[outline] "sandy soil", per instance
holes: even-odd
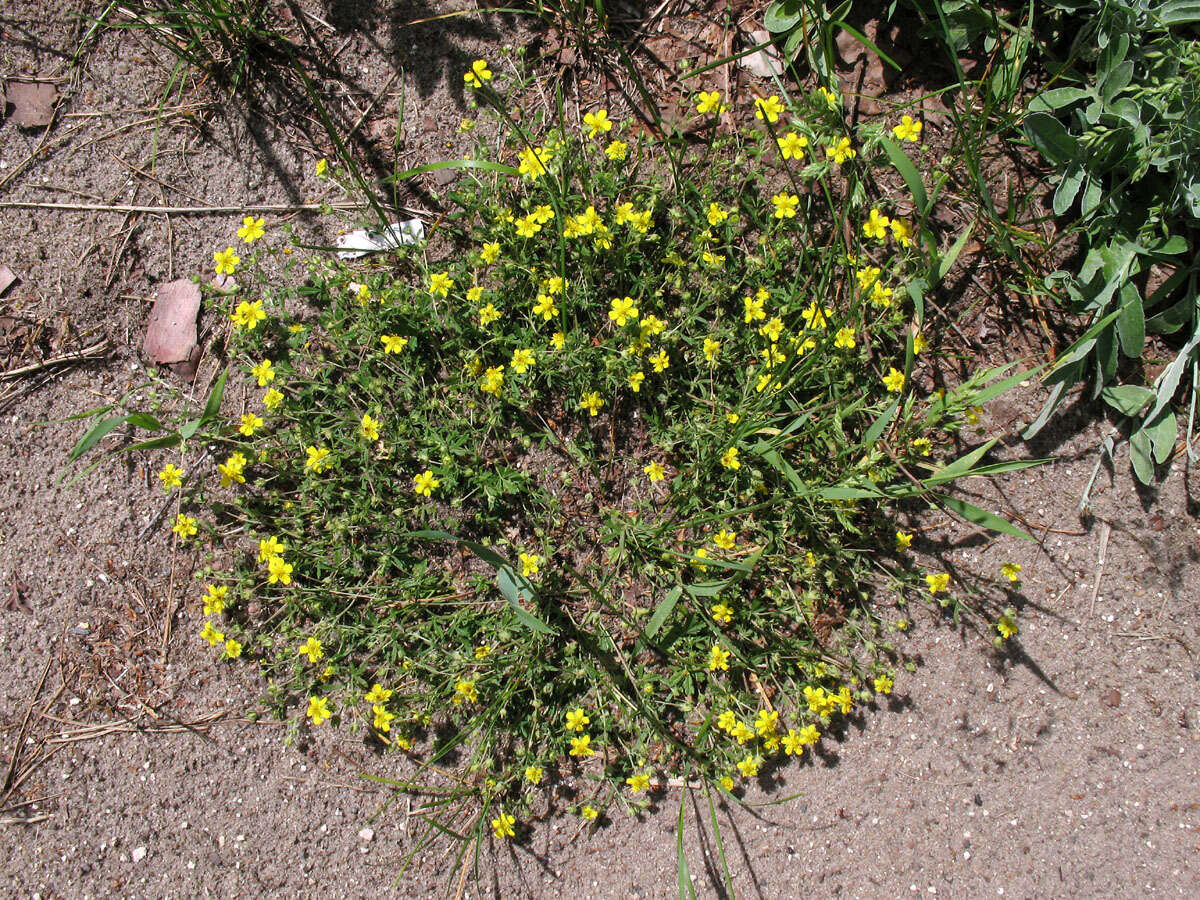
[[[61,419],[115,398],[147,377],[137,353],[155,286],[205,269],[237,218],[2,209],[0,258],[23,278],[0,302],[0,314],[47,325],[40,352],[60,352],[106,337],[114,347],[106,362],[23,379],[0,427],[0,764],[26,776],[0,813],[0,880],[12,896],[436,896],[458,885],[448,841],[417,848],[420,804],[360,775],[397,776],[394,759],[378,757],[358,739],[330,733],[290,742],[282,724],[248,721],[261,687],[248,667],[217,666],[196,647],[193,573],[203,561],[171,552],[166,527],[142,531],[162,506],[144,460],[107,463],[69,485],[61,479],[80,424]],[[928,516],[919,549],[960,571],[994,574],[1003,560],[1022,563],[1021,634],[1008,651],[920,614],[906,648],[923,659],[916,673],[898,680],[895,703],[863,712],[812,764],[789,769],[716,817],[737,896],[1196,896],[1200,891],[1200,605],[1200,533],[1190,476],[1178,460],[1154,492],[1134,490],[1124,455],[1098,478],[1088,520],[1075,511],[1107,426],[1081,408],[1025,453],[1059,457],[1054,465],[976,485],[982,504],[1026,521],[1041,543],[996,539]],[[152,177],[146,176],[164,72],[146,42],[106,33],[61,88],[64,100],[49,134],[0,123],[2,199],[140,205],[300,204],[329,198],[329,187],[311,177],[313,160],[328,153],[307,123],[282,118],[274,131],[191,86],[159,125]],[[724,896],[718,850],[704,795],[671,789],[643,821],[612,821],[589,837],[569,818],[542,823],[521,845],[487,846],[464,883],[464,896],[662,897],[677,895],[676,826],[681,800],[689,871],[699,896]],[[355,81],[341,99],[352,123],[399,66],[404,70],[363,124],[363,154],[380,153],[404,88],[421,111],[408,117],[401,149],[407,166],[453,154],[461,105],[460,60],[497,51],[508,24],[405,31],[377,10],[366,31],[323,31]],[[68,22],[44,22],[40,5],[21,0],[1,14],[0,75],[66,75],[77,32]],[[1037,404],[1037,387],[993,403],[980,432],[1006,434]],[[337,223],[296,216],[295,225],[327,240]],[[438,184],[430,180],[404,202],[434,204]],[[211,358],[200,367],[201,388],[216,369]],[[417,65],[431,51],[439,66]]]

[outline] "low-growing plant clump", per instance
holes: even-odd
[[[219,249],[215,267],[246,286],[228,297],[231,354],[250,385],[233,423],[220,416],[220,390],[202,416],[150,444],[181,449],[159,474],[166,491],[188,491],[174,526],[177,537],[229,551],[233,567],[207,573],[200,637],[226,657],[254,661],[269,680],[270,704],[299,727],[352,729],[427,766],[443,802],[470,794],[482,808],[468,831],[513,838],[558,775],[577,775],[570,808],[590,821],[612,807],[638,811],[671,776],[705,779],[728,791],[788,758],[812,753],[839,720],[891,693],[903,660],[890,641],[907,598],[922,595],[953,614],[969,610],[946,571],[921,571],[906,556],[914,535],[897,524],[900,501],[937,503],[988,526],[1015,532],[1007,523],[936,491],[956,478],[1015,466],[978,466],[989,444],[942,465],[942,448],[986,400],[1013,382],[989,371],[950,391],[915,390],[913,370],[927,350],[920,296],[948,265],[920,219],[907,219],[876,186],[875,173],[897,166],[915,193],[921,185],[901,145],[918,146],[921,126],[907,116],[846,131],[838,97],[826,90],[790,107],[776,96],[750,98],[745,129],[718,127],[733,99],[705,90],[692,99],[701,141],[655,136],[593,108],[577,126],[558,119],[518,127],[487,63],[478,60],[465,77],[502,136],[478,142],[447,214],[423,242],[354,264],[261,241],[268,223],[248,217],[237,233],[246,249]],[[995,626],[998,641],[1017,632],[1011,608]],[[158,420],[138,413],[122,420],[154,430]],[[262,263],[269,254],[282,274],[267,280]],[[321,174],[336,180],[340,166],[320,163]]]

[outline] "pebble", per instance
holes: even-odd
[[[135,863],[139,863],[144,860],[147,854],[147,850],[145,846],[138,846],[131,853],[131,860]]]
[[[374,837],[374,832],[372,828],[368,827],[363,827],[358,833],[359,839],[365,842],[371,842]]]

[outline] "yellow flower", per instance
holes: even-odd
[[[223,642],[225,638],[224,634],[217,629],[213,627],[211,621],[206,620],[203,627],[199,633],[199,636],[207,641],[211,646],[215,646],[219,643]]]
[[[592,756],[595,752],[590,745],[591,739],[589,735],[584,734],[570,739],[570,755],[580,758],[584,758]]]
[[[774,212],[773,214],[776,219],[795,218],[799,199],[797,195],[783,192],[772,196],[771,200],[774,206]]]
[[[648,773],[635,773],[626,779],[626,783],[634,794],[646,791],[649,788],[650,780]]]
[[[657,461],[651,461],[649,464],[643,467],[643,471],[649,478],[652,483],[664,480],[666,472],[663,466]]]
[[[390,712],[382,705],[376,704],[372,706],[373,721],[372,725],[378,731],[385,733],[390,731],[392,721],[396,716]]]
[[[861,291],[868,291],[879,279],[881,271],[878,267],[868,266],[855,272],[855,277]]]
[[[237,256],[232,245],[223,251],[214,252],[215,271],[219,275],[233,275],[240,262],[240,257]]]
[[[404,350],[409,342],[409,338],[398,335],[389,334],[381,336],[380,340],[387,354],[398,354]]]
[[[542,147],[536,148],[527,147],[519,152],[519,174],[531,181],[548,173],[547,163],[552,159],[552,152],[547,148]]]
[[[913,342],[913,353],[918,355],[928,348],[928,343],[922,332],[918,332],[914,335]]]
[[[925,577],[930,594],[935,595],[941,592],[946,592],[948,589],[950,578],[949,574],[945,573],[928,574]]]
[[[419,495],[427,497],[431,497],[432,491],[440,486],[440,482],[434,475],[431,470],[427,469],[413,478],[414,491]]]
[[[755,777],[758,773],[762,762],[761,758],[755,755],[748,755],[737,763],[737,768],[744,778]]]
[[[240,302],[230,317],[236,326],[245,328],[250,331],[254,330],[259,322],[264,321],[267,317],[260,299],[250,302],[244,301]]]
[[[528,369],[536,364],[536,359],[532,349],[517,349],[513,354],[510,365],[514,372],[518,374],[524,374]]]
[[[430,277],[429,292],[432,296],[436,296],[446,297],[454,284],[454,280],[450,277],[448,272],[442,272],[440,273],[432,273]]]
[[[1019,628],[1017,624],[1015,614],[1010,611],[1006,611],[1001,617],[995,626],[1004,641],[1019,633]]]
[[[779,713],[772,710],[760,710],[757,715],[755,723],[755,730],[758,736],[763,737],[774,734],[778,728]]]
[[[311,721],[314,726],[318,726],[331,717],[332,713],[328,705],[327,699],[322,697],[310,697],[308,704],[306,715]]]
[[[525,779],[530,783],[535,785],[540,784],[544,777],[544,771],[542,767],[535,765],[530,765],[525,768],[524,773]]]
[[[1004,562],[1001,567],[1002,575],[1011,582],[1015,583],[1019,581],[1022,568],[1020,564],[1009,562]]]
[[[891,219],[890,226],[893,236],[898,243],[905,247],[911,246],[913,233],[910,225],[905,221],[898,219]]]
[[[505,839],[515,837],[515,829],[514,831],[515,818],[507,813],[501,812],[496,818],[491,819],[491,825],[495,839]]]
[[[547,293],[553,296],[561,296],[570,283],[560,276],[552,276],[545,279],[540,283],[540,287]]]
[[[183,475],[183,471],[172,463],[165,466],[158,474],[163,490],[168,493],[182,485]]]
[[[238,658],[242,655],[243,647],[242,643],[232,638],[226,638],[224,645],[224,659],[234,659]]]
[[[715,226],[720,224],[729,218],[730,213],[714,202],[710,202],[706,216],[710,226]]]
[[[761,296],[752,297],[748,295],[743,298],[744,308],[744,323],[749,324],[755,321],[765,319],[764,303],[765,299]]]
[[[636,393],[640,392],[641,386],[645,379],[645,373],[640,370],[629,375],[627,381],[631,390]]]
[[[482,644],[475,648],[474,655],[477,660],[481,660],[487,658],[490,654],[492,649],[490,645]]]
[[[552,349],[561,351],[565,345],[565,334],[562,332],[555,332],[552,336],[550,342]]]
[[[598,134],[609,132],[612,128],[612,123],[608,118],[608,113],[606,109],[601,109],[593,113],[589,112],[584,115],[584,123],[588,130],[588,138],[595,138]]]
[[[276,537],[272,536],[265,539],[260,539],[258,543],[258,562],[267,562],[270,558],[282,555],[286,548],[286,544],[280,541]]]
[[[709,558],[709,554],[707,548],[701,547],[694,551],[694,557],[692,563],[698,571],[705,572],[708,567],[702,561]]]
[[[728,624],[732,619],[733,610],[729,606],[722,602],[712,605],[710,612],[715,622],[722,624]]]
[[[267,359],[259,363],[252,368],[251,375],[257,380],[258,386],[264,387],[271,381],[275,379],[276,375],[271,360]]]
[[[927,457],[931,455],[932,445],[931,440],[926,437],[913,439],[912,448],[923,456]]]
[[[245,413],[240,418],[240,422],[238,430],[240,434],[248,437],[253,436],[257,429],[264,425],[264,420],[256,414],[252,413]]]
[[[284,396],[280,391],[273,387],[264,393],[263,404],[266,409],[273,411],[277,409],[282,403]]]
[[[881,281],[876,281],[872,287],[870,298],[872,303],[877,306],[882,308],[886,308],[890,307],[893,297],[893,289],[885,287]]]
[[[826,328],[828,321],[828,317],[833,314],[831,309],[819,307],[816,301],[812,301],[808,307],[801,311],[801,316],[805,321],[807,328],[814,330],[822,330]]]
[[[475,304],[480,300],[483,294],[483,288],[476,285],[468,289],[465,293],[465,298],[468,303]]]
[[[321,158],[316,163],[314,168],[315,174],[319,177],[323,177],[326,175],[328,167],[328,163],[325,158]]]
[[[903,552],[909,549],[914,537],[913,533],[905,532],[901,530],[897,530],[895,534],[896,548],[897,552]]]
[[[726,421],[730,424],[737,424],[740,420],[740,415],[735,412],[728,412],[726,415]]]
[[[529,577],[536,574],[539,570],[540,556],[536,554],[532,554],[521,552],[519,558],[522,568],[522,576]]]
[[[831,111],[838,111],[840,104],[839,96],[832,91],[822,86],[816,89],[816,94],[820,96]]]
[[[226,609],[226,601],[229,589],[228,586],[215,586],[210,584],[206,586],[206,593],[202,599],[203,603],[203,613],[205,616],[221,614]]]
[[[884,385],[889,392],[899,392],[903,390],[905,383],[905,375],[894,367],[890,367],[888,372],[882,379]]]
[[[772,95],[766,98],[755,98],[755,105],[756,111],[755,118],[761,120],[765,118],[767,122],[773,124],[778,121],[780,112],[782,112],[784,108],[777,95]]]
[[[619,140],[614,140],[605,147],[605,153],[608,159],[615,161],[620,161],[625,160],[627,156],[628,146],[626,142]]]
[[[542,226],[531,216],[527,216],[516,220],[515,225],[517,232],[520,237],[528,238],[533,236],[540,231]]]
[[[279,583],[285,585],[289,585],[292,581],[291,574],[293,570],[293,566],[285,561],[282,556],[272,556],[267,560],[268,570],[268,579],[269,583],[274,584]]]
[[[315,474],[320,474],[332,467],[332,462],[328,459],[331,452],[328,448],[311,445],[306,448],[307,458],[304,465],[304,470],[310,470]]]
[[[732,532],[722,528],[713,538],[713,542],[719,549],[726,550],[732,550],[736,544],[737,532]]]
[[[581,817],[587,821],[593,821],[597,819],[599,815],[599,812],[589,804],[583,806],[580,812]]]
[[[893,133],[898,139],[914,142],[918,141],[923,126],[921,122],[914,120],[911,116],[904,114],[901,119],[901,123],[893,127]]]
[[[368,413],[364,413],[360,423],[360,432],[363,437],[371,441],[378,441],[380,437],[380,433],[379,429],[380,421],[374,418]]]
[[[237,231],[237,236],[243,239],[245,243],[249,244],[263,237],[265,233],[265,221],[261,217],[256,219],[252,216],[248,216],[243,219],[243,224]]]
[[[622,328],[631,318],[636,322],[639,312],[634,299],[627,296],[622,298],[612,299],[608,318]]]
[[[769,387],[771,387],[773,379],[770,374],[763,374],[759,376],[755,389],[757,393],[762,393]]]
[[[485,264],[490,265],[494,264],[499,256],[500,252],[500,247],[499,243],[493,242],[489,242],[484,244],[480,252],[481,258]]]
[[[182,539],[186,539],[195,536],[198,532],[197,520],[195,518],[179,512],[172,527],[173,532]]]
[[[735,447],[731,447],[724,452],[721,458],[721,465],[726,468],[734,470],[740,469],[741,463],[738,458],[739,450]]]
[[[724,649],[718,644],[714,644],[710,649],[708,664],[708,671],[718,671],[716,670],[728,671],[730,652]]]
[[[484,82],[492,80],[493,74],[489,68],[485,60],[477,59],[472,64],[471,69],[464,74],[464,80],[465,84],[473,88],[477,89],[482,87]]]
[[[605,405],[605,402],[598,392],[593,391],[584,395],[581,401],[580,408],[588,410],[590,416],[596,416],[601,408]]]
[[[733,780],[730,776],[726,775],[717,779],[717,783],[727,792],[733,791],[734,786]]]
[[[777,144],[784,159],[793,159],[801,160],[803,157],[803,149],[807,147],[809,143],[807,137],[798,134],[794,132],[790,132],[781,138],[777,138]]]
[[[479,321],[481,327],[485,327],[492,322],[498,320],[501,316],[500,311],[490,302],[479,310]]]
[[[478,700],[478,694],[474,679],[461,679],[455,683],[455,694],[453,699],[454,705],[460,705],[465,702],[473,703]]]
[[[387,702],[393,694],[392,690],[383,688],[380,684],[376,683],[364,697],[365,701],[371,704],[383,704]]]
[[[854,329],[847,327],[842,327],[836,334],[834,343],[835,347],[842,349],[853,349],[856,345]]]
[[[475,120],[468,118],[464,118],[460,120],[458,128],[460,133],[469,133],[474,129],[476,124]]]
[[[555,214],[551,206],[542,204],[538,206],[530,213],[528,217],[536,222],[540,225],[544,225],[553,219]]]
[[[538,294],[533,310],[534,315],[541,315],[544,321],[548,321],[559,314],[553,296],[546,294]]]
[[[669,366],[669,355],[665,349],[661,349],[658,353],[650,357],[649,361],[652,365],[656,373],[660,373],[666,370]]]
[[[758,329],[760,335],[765,337],[773,343],[778,341],[783,331],[783,321],[777,316],[771,318],[769,321]]]
[[[701,260],[704,265],[713,268],[721,268],[725,261],[725,255],[712,253],[711,251],[705,250],[701,256]]]
[[[885,674],[876,677],[873,681],[873,687],[876,693],[887,695],[891,693],[894,685],[894,680],[889,676]]]
[[[565,720],[565,730],[577,732],[583,732],[585,727],[590,723],[590,719],[581,707],[566,713]]]
[[[310,663],[315,663],[324,657],[322,642],[316,636],[310,636],[305,643],[298,647],[296,653],[300,656],[307,656]]]
[[[847,161],[856,157],[856,152],[851,146],[851,142],[849,137],[843,137],[835,143],[827,146],[826,151],[827,158],[840,165]]]
[[[702,91],[697,96],[697,101],[696,108],[698,113],[702,115],[718,114],[728,109],[722,102],[721,93],[717,91],[706,92]]]
[[[881,215],[880,211],[876,208],[871,208],[868,219],[862,226],[862,231],[866,237],[881,240],[885,239],[887,235],[887,231],[890,221],[886,216]]]
[[[498,396],[502,390],[505,378],[503,366],[488,367],[481,380],[480,388],[483,392]]]

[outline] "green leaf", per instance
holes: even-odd
[[[1200,22],[1200,0],[1169,0],[1157,10],[1157,17],[1162,24],[1169,27]]]
[[[917,209],[923,216],[928,211],[929,201],[922,179],[915,166],[905,152],[895,143],[887,137],[880,137],[880,143],[890,160],[905,182],[912,196]]]
[[[180,437],[185,440],[190,439],[198,430],[203,423],[203,418],[195,418],[184,423],[179,430]]]
[[[144,450],[161,449],[175,446],[182,442],[182,438],[180,434],[176,433],[136,443],[126,448],[125,451],[130,452]]]
[[[956,262],[973,230],[973,223],[963,231],[945,254],[937,257],[931,269],[929,280],[930,285],[936,286],[948,273]]]
[[[1076,139],[1071,135],[1057,118],[1046,113],[1034,112],[1027,115],[1023,123],[1024,132],[1034,147],[1048,160],[1061,165],[1076,161],[1080,152]]]
[[[1145,343],[1146,324],[1140,292],[1135,284],[1125,281],[1120,290],[1120,297],[1122,302],[1121,313],[1116,322],[1117,332],[1120,339],[1121,350],[1127,356],[1133,358],[1141,358]]]
[[[69,461],[76,461],[90,450],[104,437],[116,428],[126,422],[127,417],[123,415],[102,420],[90,429],[68,454]]]
[[[1106,386],[1101,392],[1102,399],[1111,407],[1126,416],[1136,416],[1146,408],[1155,398],[1155,391],[1147,387],[1135,385]]]
[[[788,32],[799,23],[802,17],[802,9],[799,0],[777,0],[768,6],[763,18],[763,27],[773,34]]]
[[[993,439],[988,441],[934,472],[931,476],[922,481],[928,486],[954,480],[968,473],[971,469],[995,444],[997,439]]]
[[[643,631],[643,638],[648,640],[654,636],[661,628],[675,607],[683,592],[682,586],[676,585],[668,591],[663,600],[659,603]]]
[[[994,531],[1003,533],[1027,540],[1034,541],[1033,537],[1024,531],[998,516],[961,499],[946,495],[934,494],[933,499],[942,506],[956,513],[966,520]]]
[[[1160,415],[1157,420],[1146,425],[1144,429],[1148,432],[1153,448],[1153,457],[1155,462],[1160,465],[1165,463],[1173,450],[1178,433],[1177,421],[1173,411],[1167,407]]]
[[[1063,174],[1053,197],[1052,206],[1054,213],[1059,216],[1065,215],[1072,206],[1086,177],[1086,173],[1082,166],[1076,163],[1069,166]]]
[[[216,380],[205,406],[204,411],[201,417],[204,422],[212,421],[218,418],[228,375],[228,370],[224,370]]]
[[[876,419],[864,434],[860,447],[864,451],[869,450],[882,435],[893,419],[898,409],[902,397],[898,395],[892,402]]]
[[[1072,104],[1093,96],[1090,92],[1081,88],[1069,87],[1064,87],[1045,91],[1039,94],[1028,103],[1028,112],[1037,112],[1052,113]]]
[[[427,172],[450,169],[462,169],[492,171],[515,177],[519,175],[519,170],[514,167],[486,160],[465,159],[429,163],[397,173],[384,179],[385,182],[399,182]]]
[[[497,570],[496,585],[512,609],[519,623],[531,631],[547,635],[555,633],[548,625],[524,609],[522,604],[533,601],[534,593],[529,581],[516,573],[510,565],[504,565]]]
[[[159,420],[153,416],[145,413],[132,413],[125,418],[130,424],[145,430],[154,431],[162,430],[162,426]]]
[[[1149,432],[1143,426],[1130,436],[1130,459],[1135,475],[1142,484],[1150,484],[1154,477],[1154,467],[1152,459],[1152,444]]]

